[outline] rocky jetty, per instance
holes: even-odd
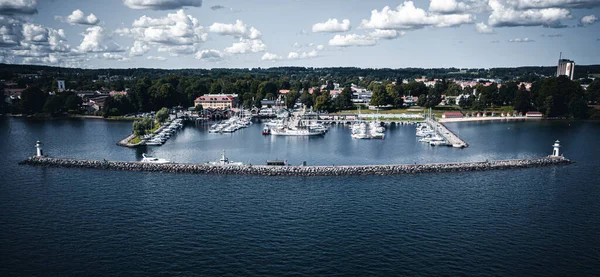
[[[24,165],[71,168],[85,168],[128,171],[137,171],[200,174],[231,175],[291,176],[336,176],[359,175],[386,175],[409,174],[439,172],[456,172],[479,171],[539,167],[572,164],[570,160],[560,156],[551,156],[540,158],[512,160],[506,160],[479,162],[420,164],[374,165],[326,166],[264,166],[246,165],[242,166],[195,164],[178,163],[162,164],[135,162],[88,160],[61,158],[55,158],[43,156],[35,156],[18,163]]]

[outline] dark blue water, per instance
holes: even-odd
[[[406,275],[547,276],[596,276],[600,274],[600,148],[600,123],[566,122],[456,123],[448,125],[470,144],[468,149],[436,148],[416,142],[413,127],[401,126],[389,130],[385,140],[354,141],[345,127],[334,128],[322,138],[262,137],[259,125],[228,135],[207,134],[203,125],[189,125],[163,146],[137,150],[119,147],[114,144],[130,132],[131,123],[96,120],[64,120],[42,121],[7,118],[0,120],[0,174],[0,276],[27,275],[109,275],[138,276],[156,275],[255,276],[341,275],[374,276]],[[232,160],[262,164],[266,159],[281,158],[296,164],[304,160],[311,164],[368,164],[492,160],[549,155],[553,141],[560,138],[566,156],[578,162],[571,166],[486,172],[356,177],[292,177],[212,176],[49,168],[18,166],[17,162],[34,153],[37,138],[45,142],[47,155],[64,157],[123,160],[139,160],[143,151],[178,162],[202,162],[216,159],[224,147]]]

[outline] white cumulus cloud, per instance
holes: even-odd
[[[580,21],[580,26],[586,26],[594,24],[599,19],[594,15],[589,15],[582,17]]]
[[[376,29],[376,30],[370,33],[369,35],[374,38],[379,39],[394,39],[404,35],[406,33],[402,31],[392,30],[388,30]]]
[[[200,7],[202,4],[202,0],[125,0],[124,4],[130,8],[135,9],[163,10],[180,9],[184,7]]]
[[[458,2],[455,0],[431,0],[430,2],[429,11],[437,13],[447,14],[454,13],[462,13],[468,10],[470,7],[466,4],[462,2]]]
[[[257,39],[251,40],[253,39],[248,39],[240,38],[239,42],[233,43],[234,44],[230,47],[225,48],[224,52],[228,53],[229,54],[240,54],[249,53],[262,52],[266,50],[266,46],[263,42],[262,40]]]
[[[165,61],[166,59],[165,57],[159,56],[148,56],[147,59],[150,60]]]
[[[82,10],[76,9],[69,15],[65,17],[57,16],[55,18],[73,25],[77,24],[82,25],[96,25],[99,23],[99,19],[92,13],[86,16]]]
[[[130,49],[129,55],[132,56],[141,56],[148,52],[150,49],[150,47],[143,42],[141,41],[135,41],[133,46]]]
[[[346,35],[336,35],[327,43],[331,46],[345,47],[352,46],[371,46],[377,44],[377,39],[373,37],[367,35],[350,34]]]
[[[282,58],[281,56],[271,53],[266,52],[261,58],[261,60],[266,61],[274,61],[281,60]]]
[[[146,45],[149,47],[156,47],[159,52],[166,52],[173,56],[193,54],[197,52],[197,46],[207,40],[208,35],[199,23],[198,19],[186,14],[184,10],[178,10],[177,12],[168,14],[164,17],[156,17],[143,16],[133,22],[131,28],[119,28],[112,33],[121,36],[128,36],[134,38],[134,47],[138,42],[138,45]]]
[[[325,22],[321,23],[317,23],[312,26],[312,32],[345,32],[351,29],[350,21],[348,19],[344,19],[340,22],[336,19],[329,19]]]
[[[108,60],[124,61],[128,61],[130,60],[129,58],[119,54],[111,53],[103,53],[101,57]]]
[[[82,41],[77,49],[79,53],[98,52],[120,52],[125,51],[118,45],[109,39],[111,38],[106,35],[104,28],[100,26],[94,26],[86,29],[86,30],[82,35],[84,36]]]
[[[224,55],[220,52],[220,51],[212,49],[206,49],[208,50],[203,50],[199,51],[195,54],[195,58],[201,60],[212,61],[214,62],[222,60]]]
[[[290,52],[288,55],[288,59],[303,59],[314,58],[318,56],[318,54],[316,50],[313,50],[309,52]]]
[[[528,26],[536,26],[553,27],[555,28],[566,27],[560,22],[571,18],[571,14],[569,10],[561,8],[527,9],[529,10],[518,10],[510,5],[508,5],[506,0],[489,0],[489,4],[492,10],[488,20],[489,25],[495,27],[505,27]]]
[[[240,20],[235,20],[237,21],[233,24],[222,23],[216,22],[209,26],[208,29],[209,32],[216,33],[220,35],[227,35],[237,37],[243,37],[253,39],[257,39],[261,37],[261,32],[254,27],[249,27]]]
[[[476,30],[479,33],[486,34],[490,34],[494,33],[494,29],[482,22],[475,24]]]
[[[370,19],[361,21],[360,28],[373,29],[386,29],[409,30],[417,29],[429,26],[440,27],[455,27],[460,25],[473,23],[475,17],[470,14],[428,14],[425,10],[416,7],[412,1],[406,1],[393,9],[388,6],[384,7],[381,11],[376,10],[372,10]]]
[[[519,43],[521,43],[533,42],[535,41],[531,39],[526,37],[527,38],[515,38],[507,40],[510,42]]]

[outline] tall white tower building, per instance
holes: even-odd
[[[564,75],[568,77],[571,81],[572,79],[573,81],[574,75],[575,62],[571,60],[565,59],[559,59],[556,76],[560,76]]]
[[[553,147],[553,151],[552,156],[558,157],[559,156],[560,156],[559,150],[560,146],[561,148],[559,140],[555,140],[557,141],[552,145]]]
[[[37,156],[42,157],[40,156],[44,156],[43,155],[42,143],[38,140],[35,145],[37,152],[36,151]]]
[[[63,80],[59,80],[57,81],[58,85],[58,91],[61,92],[66,90],[65,85],[65,81]]]

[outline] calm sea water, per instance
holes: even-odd
[[[262,136],[260,124],[226,135],[208,134],[206,125],[189,124],[165,145],[135,150],[114,145],[131,131],[131,123],[81,119],[41,121],[2,117],[0,121],[0,174],[0,276],[29,275],[102,275],[145,276],[149,275],[264,276],[332,275],[353,276],[427,275],[526,276],[600,276],[600,147],[600,124],[585,122],[551,122],[455,123],[448,125],[471,145],[468,149],[436,148],[416,142],[412,126],[391,127],[385,140],[351,140],[348,128],[334,127],[323,137],[311,138]],[[578,163],[569,166],[486,172],[356,177],[292,177],[214,176],[31,167],[16,164],[33,153],[36,139],[45,143],[45,152],[50,156],[135,161],[145,152],[177,162],[202,162],[216,160],[223,148],[232,160],[262,165],[266,159],[286,159],[293,164],[369,164],[492,160],[543,156],[549,154],[554,140],[560,139],[566,156]]]

